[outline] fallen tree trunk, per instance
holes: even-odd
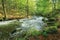
[[[0,24],[0,32],[11,32],[17,28],[19,24],[19,22],[15,20],[10,20],[8,21],[1,21]]]

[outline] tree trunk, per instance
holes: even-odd
[[[27,1],[27,8],[26,6],[27,10],[26,8],[27,13],[27,17],[28,19],[29,8],[28,4],[28,0]]]
[[[4,16],[3,19],[6,20],[6,16],[4,4],[4,0],[2,0],[2,4],[3,12]]]

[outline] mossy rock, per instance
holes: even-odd
[[[12,22],[5,24],[0,25],[0,32],[11,32],[16,29],[17,26],[18,28],[19,22],[17,21],[12,21]],[[8,20],[8,22],[9,22],[9,21]]]

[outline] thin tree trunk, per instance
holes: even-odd
[[[2,0],[2,5],[4,17],[3,19],[6,20],[6,16],[4,4],[4,0]]]
[[[28,0],[27,1],[27,8],[26,6],[27,10],[27,17],[28,19],[29,8],[28,4]]]

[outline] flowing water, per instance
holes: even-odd
[[[43,17],[37,17],[35,16],[30,19],[26,18],[25,19],[21,19],[20,22],[22,22],[21,26],[23,30],[25,27],[25,30],[30,28],[33,27],[37,30],[41,30],[44,26],[45,23],[41,20],[45,18]]]
[[[44,21],[42,21],[43,19],[48,20],[46,18],[39,16],[41,17],[34,16],[29,19],[29,18],[20,19],[19,22],[21,23],[19,27],[15,29],[17,30],[17,32],[15,32],[9,36],[13,37],[17,35],[23,35],[21,34],[25,32],[28,31],[33,28],[32,32],[34,30],[35,30],[39,31],[43,29],[45,25]],[[6,23],[6,25],[10,23],[11,22],[16,21],[17,20],[12,20],[10,21],[4,21],[0,22],[0,25],[5,25]],[[20,31],[18,31],[19,29]],[[21,29],[22,30],[20,30],[20,29]]]
[[[28,31],[31,31],[30,29],[32,29],[32,31],[34,30],[40,31],[43,30],[44,26],[45,28],[45,24],[43,20],[42,22],[43,19],[47,20],[47,18],[42,17],[38,17],[34,16],[30,19],[28,18],[21,19],[18,21],[22,23],[21,24],[19,28],[15,28],[18,30],[21,29],[21,30],[13,34],[15,36],[16,35],[20,35],[18,34],[22,35],[24,32]]]

